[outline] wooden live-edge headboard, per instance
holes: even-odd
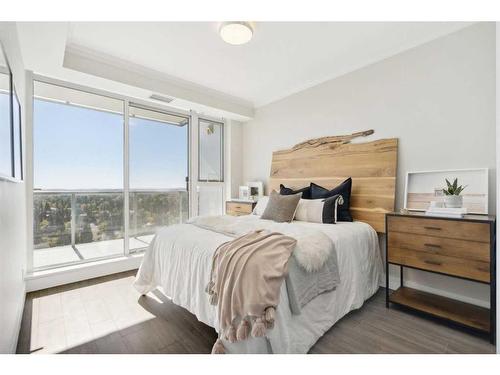
[[[335,136],[312,139],[296,145],[290,149],[277,151],[273,153],[270,177],[267,187],[267,192],[274,190],[279,191],[279,185],[283,184],[291,188],[302,188],[312,182],[330,189],[336,186],[348,177],[352,177],[352,188],[350,209],[354,219],[368,223],[379,233],[385,233],[385,213],[394,211],[398,144],[398,138],[384,139],[361,143],[350,143],[353,138],[374,134],[372,130],[361,132],[343,136]]]

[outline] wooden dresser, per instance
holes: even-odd
[[[495,343],[496,311],[496,279],[495,218],[490,216],[476,215],[468,215],[462,219],[440,218],[426,216],[422,213],[410,213],[406,214],[392,213],[386,215],[386,270],[391,264],[400,266],[400,287],[393,292],[389,291],[389,275],[386,271],[386,304],[388,308],[391,303],[403,306],[489,334],[491,343]],[[429,293],[404,286],[404,271],[406,267],[473,281],[490,285],[490,309],[485,308]]]
[[[251,214],[256,204],[256,202],[250,202],[252,201],[247,202],[237,201],[227,201],[226,204],[226,213],[227,215],[238,216]]]

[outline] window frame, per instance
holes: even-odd
[[[23,121],[22,114],[22,108],[19,96],[18,96],[11,67],[8,59],[2,44],[0,42],[0,52],[2,55],[5,62],[5,66],[0,66],[0,74],[4,74],[8,76],[9,86],[9,121],[10,143],[10,164],[11,170],[9,175],[0,172],[0,179],[17,183],[24,181],[24,174],[23,139],[23,132],[22,125]],[[19,127],[18,131],[19,137],[19,160],[16,160],[16,150],[15,127]],[[16,165],[19,161],[20,171],[20,175],[16,176]],[[14,113],[17,112],[18,123],[14,123],[15,118]],[[14,95],[17,103],[17,108],[14,108]]]
[[[6,67],[0,66],[0,74],[4,74],[7,75],[9,84],[9,94],[8,92],[9,100],[8,108],[9,116],[9,126],[10,142],[10,174],[6,174],[0,171],[0,179],[12,182],[19,182],[21,181],[15,178],[14,143],[13,121],[14,123],[13,114],[13,75],[6,57],[0,47],[0,53],[2,53],[4,57],[6,63]]]
[[[197,175],[197,182],[208,182],[225,183],[225,146],[225,120],[217,120],[204,116],[198,116],[197,139],[197,152],[198,156]],[[205,122],[217,124],[221,126],[221,133],[220,137],[221,141],[220,146],[220,153],[221,157],[220,164],[220,174],[221,178],[217,180],[215,179],[200,179],[201,165],[201,154],[200,149],[201,145],[200,138],[201,134],[200,122]]]
[[[187,148],[188,154],[188,176],[187,187],[189,203],[188,215],[192,216],[191,189],[191,177],[192,171],[191,144],[192,120],[193,112],[170,107],[159,103],[144,100],[128,96],[86,86],[33,73],[30,79],[32,85],[31,92],[32,110],[34,107],[35,96],[34,89],[34,82],[40,82],[46,84],[52,85],[118,100],[123,101],[123,177],[124,181],[123,188],[124,212],[123,218],[124,228],[124,244],[123,253],[116,255],[77,261],[78,262],[63,263],[51,266],[41,267],[34,268],[33,260],[34,244],[34,232],[30,231],[29,245],[30,244],[27,268],[27,273],[31,274],[35,271],[41,271],[96,262],[115,258],[126,257],[132,257],[137,255],[137,251],[130,252],[129,245],[130,236],[129,219],[128,213],[130,208],[129,195],[130,191],[129,170],[129,106],[132,104],[137,107],[184,117],[188,119],[186,126],[188,126]],[[26,138],[32,140],[26,147],[30,149],[30,153],[31,163],[27,164],[25,170],[26,180],[32,188],[28,190],[29,218],[29,224],[33,229],[34,219],[33,203],[34,199],[34,176],[33,149],[35,141],[33,137],[33,120],[25,132],[30,136]],[[97,107],[92,109],[99,110]]]
[[[127,146],[127,187],[127,213],[130,214],[130,131],[130,113],[129,108],[133,107],[144,110],[187,118],[187,134],[186,138],[187,146],[187,166],[186,187],[188,203],[188,218],[190,218],[192,214],[191,182],[191,141],[190,143],[192,128],[192,113],[188,112],[182,113],[181,111],[171,110],[168,106],[156,107],[150,103],[148,105],[146,102],[135,99],[129,99],[126,104],[126,120],[127,134],[126,138]],[[127,232],[127,255],[133,255],[145,250],[148,246],[132,250],[129,249],[130,241],[130,221],[124,230]],[[127,220],[130,220],[130,216],[127,216]],[[131,189],[134,190],[141,190],[139,189]]]

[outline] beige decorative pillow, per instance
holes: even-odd
[[[269,196],[263,196],[261,197],[260,197],[252,213],[255,215],[257,215],[261,216],[265,210],[265,209],[267,206],[269,200]]]
[[[294,218],[298,204],[301,198],[302,193],[290,195],[280,195],[278,192],[274,191],[269,195],[269,200],[265,209],[260,219],[265,219],[272,220],[278,222],[291,222]]]

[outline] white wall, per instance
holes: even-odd
[[[472,26],[288,97],[258,109],[253,120],[245,124],[243,130],[244,147],[243,180],[268,180],[272,151],[289,147],[303,140],[322,136],[346,134],[365,129],[374,129],[376,134],[364,140],[392,137],[399,137],[398,175],[396,208],[402,207],[406,171],[458,168],[490,167],[490,209],[493,214],[496,209],[495,179],[496,173],[495,146],[495,27],[492,22]],[[407,279],[424,287],[440,286],[441,293],[484,305],[489,297],[488,287],[475,283],[449,279],[408,269]]]
[[[7,181],[0,179],[0,309],[0,353],[7,353],[15,351],[24,302],[25,294],[25,285],[23,272],[26,268],[27,228],[25,184]],[[21,118],[26,119],[25,107],[27,99],[25,73],[18,42],[15,24],[0,22],[0,39],[4,47],[14,77],[14,81],[23,112]]]

